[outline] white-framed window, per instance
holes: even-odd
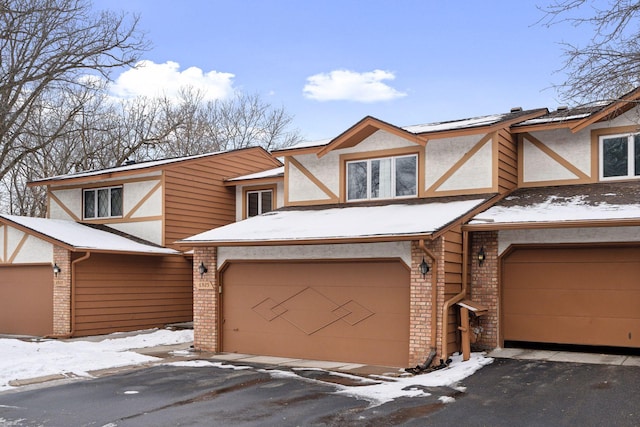
[[[246,191],[246,209],[247,217],[251,217],[272,211],[273,209],[273,190],[269,189],[268,190],[264,190]]]
[[[417,180],[418,158],[417,154],[349,161],[346,163],[347,201],[352,201],[399,198],[417,196]]]
[[[600,179],[605,180],[622,179],[629,178],[640,177],[640,134],[624,134],[622,135],[613,135],[601,136],[599,140],[599,159]]]
[[[109,187],[83,190],[83,210],[85,219],[87,219],[121,217],[123,212],[123,207],[122,186],[116,187]]]

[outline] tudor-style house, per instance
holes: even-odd
[[[188,248],[179,249],[172,243],[184,237],[236,221],[235,189],[225,185],[225,179],[280,167],[281,163],[260,147],[237,150],[147,162],[131,163],[118,167],[47,178],[32,182],[30,186],[46,186],[48,197],[48,218],[34,218],[0,215],[0,288],[0,333],[30,335],[79,336],[157,327],[169,323],[190,321],[192,317],[192,258]],[[266,212],[269,201],[265,198],[259,208]]]
[[[178,244],[194,248],[194,264],[205,266],[208,271],[194,272],[194,317],[196,349],[372,364],[401,367],[436,364],[456,351],[468,352],[470,344],[487,349],[525,342],[640,347],[640,182],[640,116],[636,103],[640,96],[638,89],[613,102],[555,111],[513,109],[507,113],[449,122],[399,127],[368,116],[331,140],[302,144],[273,153],[284,158],[284,170],[226,181],[237,189],[237,222],[183,239]],[[262,199],[265,189],[277,203],[274,211],[247,207],[251,200]]]

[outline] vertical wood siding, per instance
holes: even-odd
[[[211,157],[200,162],[187,164],[169,168],[165,172],[165,193],[164,216],[165,220],[164,245],[171,247],[174,241],[205,231],[234,222],[236,217],[235,188],[223,186],[224,179],[252,173],[276,167],[275,160],[265,155],[264,151],[256,149],[247,149]]]
[[[110,254],[92,254],[91,258],[76,265],[76,315],[75,336],[82,336],[159,327],[169,323],[192,321],[192,263],[181,256],[153,256]]]
[[[461,227],[457,225],[443,235],[444,243],[444,259],[445,291],[444,300],[446,301],[458,294],[462,289],[462,253],[463,247]],[[447,344],[449,353],[455,352],[459,350],[458,328],[459,324],[457,309],[452,307],[449,311],[448,318],[448,329]]]
[[[507,129],[500,129],[497,137],[498,141],[498,189],[499,193],[504,193],[517,187],[518,179],[517,150],[517,145],[515,136],[510,133]]]

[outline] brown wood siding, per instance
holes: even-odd
[[[212,157],[199,162],[165,169],[164,206],[164,244],[169,247],[177,240],[230,223],[235,222],[236,214],[235,188],[223,185],[226,178],[248,174],[276,167],[277,162],[258,149],[247,149]]]
[[[89,259],[76,264],[76,314],[75,335],[82,336],[160,327],[168,323],[192,321],[192,263],[180,256],[153,256],[101,254],[92,254]]]
[[[458,294],[462,289],[462,234],[460,226],[455,226],[444,234],[444,262],[445,284],[444,300],[446,301]],[[459,351],[459,334],[458,329],[459,323],[457,310],[453,308],[449,310],[448,319],[448,329],[447,344],[449,353]]]
[[[12,334],[42,336],[51,334],[53,330],[53,274],[51,264],[45,265],[18,265],[0,266],[0,334]]]
[[[517,147],[516,138],[506,129],[502,129],[497,132],[498,146],[498,190],[500,194],[511,190],[517,187],[518,180],[517,157]]]
[[[629,347],[640,348],[640,263],[640,247],[586,247],[519,248],[507,255],[502,263],[503,339],[509,341],[525,341],[570,344]]]

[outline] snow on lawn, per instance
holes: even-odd
[[[135,365],[160,360],[155,357],[142,355],[130,350],[151,347],[161,345],[169,345],[189,342],[193,340],[193,330],[157,330],[155,331],[143,331],[130,336],[120,333],[108,335],[103,340],[96,342],[85,340],[62,341],[56,340],[32,341],[26,341],[15,339],[0,339],[0,392],[12,387],[8,384],[14,380],[23,380],[59,374],[72,374],[80,376],[88,376],[88,371],[131,365]]]

